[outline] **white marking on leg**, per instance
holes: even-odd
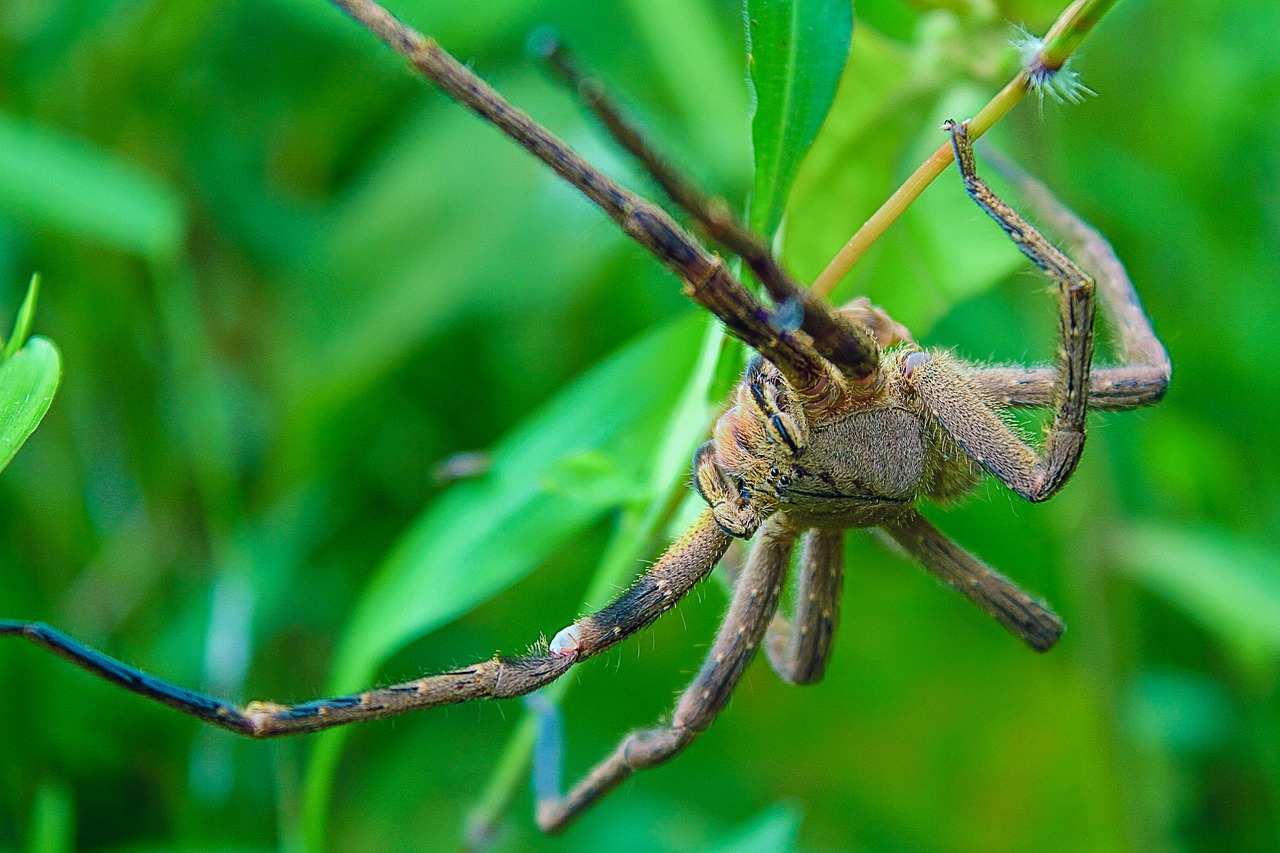
[[[553,655],[569,656],[576,655],[580,647],[580,629],[577,624],[572,624],[556,634],[550,643],[549,650]]]

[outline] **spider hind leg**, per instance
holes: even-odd
[[[549,833],[559,832],[635,772],[660,765],[679,754],[713,723],[728,701],[760,645],[779,604],[792,545],[797,532],[781,513],[773,515],[763,526],[735,588],[728,611],[698,675],[680,695],[670,723],[626,734],[615,749],[563,796],[559,789],[559,723],[548,703],[533,703],[539,722],[533,777],[538,799],[537,817],[540,828]]]

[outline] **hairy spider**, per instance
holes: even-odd
[[[709,237],[743,258],[778,307],[770,311],[726,267],[661,209],[614,182],[509,103],[430,39],[407,28],[372,0],[333,0],[447,93],[517,141],[585,195],[684,281],[685,291],[756,352],[712,434],[693,457],[694,483],[707,508],[661,558],[612,603],[558,631],[546,647],[519,658],[496,657],[471,666],[353,695],[289,705],[255,701],[241,708],[148,676],[37,622],[0,621],[0,635],[24,637],[112,683],[233,732],[259,738],[315,731],[452,703],[527,695],[648,626],[712,573],[734,539],[755,539],[744,565],[735,575],[731,605],[701,670],[679,698],[669,723],[633,733],[565,795],[545,768],[538,775],[538,822],[545,831],[559,831],[634,772],[674,758],[713,723],[761,644],[777,674],[790,683],[813,683],[825,672],[838,619],[845,529],[877,529],[1039,652],[1051,648],[1064,625],[1047,607],[938,531],[916,508],[921,499],[944,501],[971,492],[985,470],[1029,502],[1051,498],[1073,474],[1083,449],[1088,409],[1121,410],[1154,403],[1164,395],[1171,368],[1122,266],[1107,242],[1031,180],[1017,179],[1038,213],[1069,239],[1089,274],[1046,240],[978,178],[966,123],[945,123],[967,192],[1056,286],[1061,344],[1054,367],[990,367],[965,364],[946,352],[921,350],[905,329],[863,298],[837,310],[803,288],[776,262],[764,242],[655,154],[618,109],[555,42],[545,44],[548,61]],[[1095,291],[1118,332],[1119,365],[1093,369]],[[1005,410],[1048,407],[1051,416],[1042,446],[1031,446],[1006,421]],[[796,543],[800,543],[798,601],[788,617],[778,613],[783,582]]]

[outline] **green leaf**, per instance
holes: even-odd
[[[856,39],[835,105],[817,143],[813,147],[795,183],[787,225],[786,260],[803,280],[816,275],[830,259],[832,247],[843,244],[912,170],[946,138],[937,128],[945,116],[973,114],[984,102],[984,92],[967,84],[941,86],[947,80],[920,82],[918,68],[929,67],[929,51],[922,47],[913,52],[863,26]],[[1016,270],[1029,268],[1024,258],[990,219],[982,214],[965,193],[956,174],[948,174],[924,192],[857,265],[838,293],[866,293],[921,339],[957,305],[994,286]]]
[[[747,141],[738,131],[749,106],[742,82],[739,47],[725,38],[713,5],[682,0],[627,0],[626,9],[644,43],[636,46],[636,53],[648,48],[655,76],[649,95],[665,89],[682,120],[678,129],[681,148],[704,175],[717,175],[721,181],[735,185],[746,179]],[[726,132],[727,127],[735,128],[735,132]]]
[[[278,355],[287,430],[283,445],[306,443],[319,431],[317,424],[384,378],[422,345],[473,317],[505,313],[513,318],[535,314],[550,302],[573,299],[564,290],[583,286],[611,252],[618,251],[625,237],[614,228],[593,228],[591,241],[581,239],[587,224],[605,220],[550,174],[527,162],[527,155],[497,133],[478,133],[472,115],[436,104],[405,119],[405,125],[364,172],[350,194],[334,209],[328,227],[318,230],[313,247],[286,270],[280,283],[293,307]],[[503,173],[502,204],[477,204],[485,191],[464,177],[490,172]],[[504,94],[517,104],[537,100],[531,79],[518,78],[503,86]],[[568,102],[538,118],[560,128],[579,121]],[[442,161],[452,164],[450,171],[437,168]]]
[[[0,360],[11,358],[24,344],[30,332],[39,291],[39,274],[33,274],[25,297],[17,313],[12,335],[7,345],[0,338]]]
[[[1248,668],[1265,667],[1280,657],[1280,561],[1269,547],[1216,528],[1186,529],[1157,523],[1127,528],[1119,540],[1120,566],[1132,577],[1214,633]]]
[[[77,237],[99,240],[123,250],[152,258],[174,253],[180,246],[185,228],[184,214],[180,200],[172,189],[136,166],[81,141],[0,113],[0,211],[7,212],[24,224],[57,229]]]
[[[565,471],[593,458],[597,471],[601,455],[615,461],[607,479],[615,482],[640,482],[656,434],[681,392],[681,382],[672,380],[694,359],[703,325],[696,314],[648,333],[574,382],[493,448],[491,468],[483,478],[457,483],[422,513],[390,551],[358,605],[336,659],[330,689],[343,693],[366,686],[382,662],[404,645],[452,621],[525,577],[586,527],[619,504],[619,488],[561,489]],[[319,841],[332,777],[344,737],[337,732],[323,737],[309,769],[303,814],[305,836]]]
[[[6,467],[23,444],[38,426],[51,404],[60,379],[61,370],[58,350],[51,341],[39,336],[31,337],[12,357],[0,362],[0,472]]]
[[[756,102],[752,118],[752,137],[755,165],[755,179],[750,208],[750,225],[766,234],[773,234],[780,222],[793,179],[806,152],[812,144],[832,104],[849,54],[853,24],[852,4],[847,0],[746,0],[749,76]]]

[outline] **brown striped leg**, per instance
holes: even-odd
[[[1137,365],[1126,366],[1095,367],[1091,374],[1088,405],[1089,410],[1108,411],[1124,411],[1157,403],[1165,396],[1170,376],[1168,368]],[[1044,408],[1053,405],[1056,369],[1045,367],[1002,366],[981,368],[968,375],[975,389],[989,404],[1002,408]]]
[[[1164,397],[1172,370],[1167,352],[1157,337],[1128,274],[1108,240],[1069,209],[1044,186],[1001,157],[993,157],[995,168],[1013,183],[1017,191],[1043,221],[1064,237],[1083,267],[1095,274],[1102,307],[1112,328],[1116,330],[1118,365],[1094,368],[1090,381],[1089,407],[1104,410],[1122,410],[1155,403]],[[1055,373],[1049,368],[994,367],[978,371],[972,379],[979,390],[997,405],[1009,407],[1044,407],[1052,403]]]
[[[805,291],[774,257],[767,243],[736,216],[722,199],[710,197],[647,140],[638,126],[608,93],[604,86],[566,46],[555,31],[547,27],[535,34],[531,46],[546,60],[558,78],[576,93],[586,108],[596,116],[614,140],[630,153],[675,203],[688,212],[706,235],[742,258],[778,305],[799,311],[799,326],[812,337],[816,351],[854,380],[865,384],[873,375],[879,366],[879,347],[873,335],[835,310],[828,302]]]
[[[1074,472],[1084,445],[1094,337],[1093,333],[1095,282],[998,197],[975,172],[972,147],[965,125],[947,122],[967,193],[998,223],[1020,249],[1057,285],[1060,317],[1060,344],[1052,402],[1053,414],[1041,449],[1031,447],[990,408],[964,371],[947,358],[933,358],[925,352],[908,357],[909,380],[924,403],[965,450],[984,467],[1021,496],[1032,501],[1043,501],[1056,493]]]
[[[1054,645],[1065,629],[1061,620],[1044,604],[955,543],[917,512],[913,512],[895,524],[883,526],[883,530],[941,581],[966,596],[1036,651],[1045,651]]]
[[[717,565],[731,541],[708,510],[630,588],[602,610],[582,618],[558,633],[547,650],[512,659],[495,658],[472,666],[358,694],[290,705],[256,701],[241,708],[149,676],[39,623],[0,621],[0,636],[23,637],[107,681],[202,720],[250,737],[269,737],[316,731],[340,725],[394,716],[432,707],[480,699],[510,698],[526,694],[553,681],[577,663],[602,652],[650,624],[691,591]]]
[[[766,642],[766,653],[771,666],[782,679],[792,684],[812,684],[821,680],[829,661],[839,620],[844,566],[844,531],[813,529],[805,533],[800,559],[794,611],[790,619],[776,614],[770,626]]]
[[[798,574],[794,612],[790,617],[777,612],[772,620],[766,636],[765,650],[771,667],[786,682],[797,685],[817,683],[823,676],[829,661],[839,620],[844,566],[844,531],[812,529],[804,534]],[[725,569],[731,583],[736,584],[742,568],[733,569],[726,562]]]
[[[535,783],[538,793],[538,823],[545,832],[560,832],[589,807],[637,771],[653,767],[672,759],[708,728],[726,704],[757,649],[778,606],[795,532],[785,517],[777,513],[764,524],[743,571],[734,586],[730,608],[699,674],[680,696],[670,724],[627,734],[614,752],[593,769],[564,796],[560,796],[555,770],[545,764],[554,758],[554,746],[534,750],[543,767],[535,767]]]
[[[413,67],[453,99],[485,119],[548,166],[607,214],[623,231],[684,280],[686,294],[720,318],[732,333],[777,365],[798,392],[808,398],[823,400],[842,395],[844,382],[834,367],[816,352],[808,340],[796,337],[791,330],[779,327],[770,311],[747,291],[719,257],[710,253],[659,207],[633,193],[592,166],[574,150],[514,106],[431,39],[406,26],[373,0],[330,0],[411,63]],[[872,366],[864,383],[877,376]]]

